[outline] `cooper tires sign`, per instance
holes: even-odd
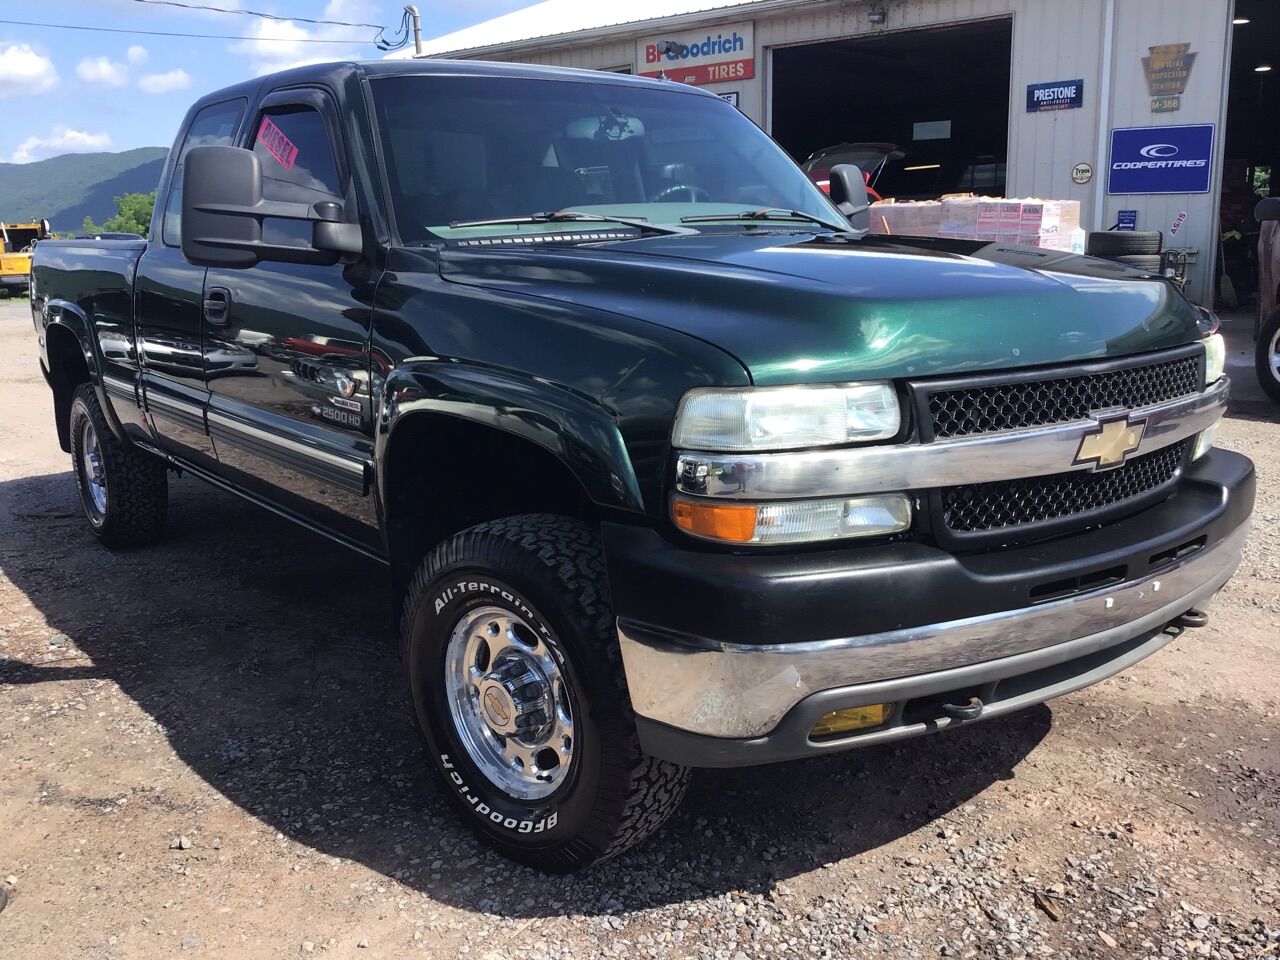
[[[1211,183],[1214,136],[1214,124],[1121,128],[1112,129],[1110,158],[1107,174],[1107,194],[1200,194],[1209,192]]]

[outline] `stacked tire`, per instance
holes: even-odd
[[[1086,249],[1088,255],[1116,261],[1150,274],[1159,274],[1162,269],[1162,234],[1158,231],[1097,231],[1088,234]]]

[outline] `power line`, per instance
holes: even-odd
[[[1,19],[0,25],[10,25],[109,33],[188,38],[298,43],[345,44],[366,46],[376,45],[377,41],[373,40],[301,38],[256,37],[237,35],[228,35],[128,29]]]
[[[275,21],[292,21],[317,25],[360,27],[375,29],[381,31],[387,29],[382,24],[358,23],[291,16],[284,16],[237,8],[227,8],[208,5],[184,3],[177,0],[134,0],[134,2],[166,6],[183,9],[252,16]]]

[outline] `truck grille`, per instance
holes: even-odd
[[[1174,358],[1094,373],[1050,375],[1034,380],[942,388],[928,393],[927,408],[934,440],[1088,419],[1092,412],[1114,408],[1132,409],[1195,394],[1202,388],[1201,357],[1195,353]]]
[[[1039,477],[950,487],[942,490],[942,512],[945,526],[953,532],[966,533],[995,530],[1087,513],[1118,505],[1170,483],[1176,479],[1191,441],[1187,440],[1136,458],[1117,468],[1098,473],[1078,471]]]

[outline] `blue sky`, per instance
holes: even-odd
[[[136,0],[41,0],[37,3],[7,2],[0,6],[0,18],[129,30],[233,35],[247,40],[194,39],[125,33],[87,32],[0,23],[0,112],[7,122],[0,126],[0,162],[28,162],[68,152],[115,151],[144,146],[169,146],[189,102],[204,93],[248,77],[308,60],[380,57],[369,29],[268,21],[250,16],[188,10]],[[181,3],[253,10],[286,16],[399,26],[404,0],[174,0]],[[534,0],[420,0],[424,40],[530,5]],[[357,43],[328,42],[353,38]]]

